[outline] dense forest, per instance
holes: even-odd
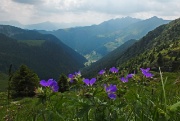
[[[14,70],[18,69],[21,64],[25,64],[33,70],[38,74],[40,78],[48,78],[52,77],[57,78],[61,73],[65,73],[66,74],[79,69],[80,68],[84,67],[84,62],[86,62],[86,59],[82,56],[64,44],[58,39],[54,36],[53,35],[49,35],[41,34],[35,31],[25,30],[18,28],[10,26],[0,26],[0,33],[4,33],[0,35],[0,43],[1,41],[0,48],[1,49],[0,56],[0,71],[6,73],[8,72],[8,68],[12,63]]]

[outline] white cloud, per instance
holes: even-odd
[[[165,19],[175,19],[180,17],[180,4],[179,0],[1,0],[0,9],[1,13],[0,14],[0,18],[3,20],[15,20],[19,21],[23,23],[34,23],[46,21],[62,22],[66,22],[71,23],[69,22],[87,23],[92,24],[101,22],[105,20],[118,17],[129,16],[145,19],[150,17],[155,16],[161,17]]]

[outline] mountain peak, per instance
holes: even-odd
[[[162,18],[158,18],[157,16],[154,16],[148,19],[149,20],[164,20]]]

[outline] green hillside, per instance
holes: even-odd
[[[18,40],[19,43],[24,43],[29,45],[30,46],[40,46],[46,41],[44,40]]]
[[[112,67],[115,66],[115,63],[119,58],[118,54],[119,55],[120,55],[124,53],[128,48],[134,44],[137,40],[130,40],[128,41],[123,44],[118,48],[108,54],[96,62],[89,66],[82,69],[83,75],[88,76],[92,76],[96,75],[99,71],[99,70],[103,69],[107,69]]]
[[[86,57],[91,60],[91,61],[95,59],[96,58],[92,57],[92,60],[90,56],[95,56],[95,55],[91,53],[96,53],[97,58],[96,59],[97,60],[121,45],[125,42],[131,39],[139,39],[149,32],[150,31],[154,29],[160,25],[168,23],[170,21],[165,20],[155,17],[145,20],[142,20],[129,17],[118,19],[114,19],[107,21],[106,21],[98,25],[87,26],[83,27],[78,27],[65,29],[61,29],[54,31],[48,31],[50,32],[44,31],[40,31],[43,33],[49,33],[54,35],[64,42],[64,43],[72,48]]]
[[[69,73],[73,71],[77,71],[80,68],[84,67],[84,63],[86,62],[86,59],[76,52],[64,44],[58,39],[54,36],[53,35],[41,34],[35,31],[25,30],[18,28],[10,26],[2,26],[4,25],[0,26],[0,33],[4,33],[0,35],[0,67],[0,71],[6,73],[11,63],[13,66],[13,70],[14,70],[18,69],[21,64],[25,64],[37,73],[40,77],[41,78],[58,78],[61,73],[65,73],[65,74]]]
[[[8,75],[0,72],[0,92],[5,91],[7,90],[8,84]]]
[[[180,19],[178,19],[173,21],[168,24],[159,26],[155,30],[151,31],[145,36],[128,48],[126,51],[122,52],[122,50],[118,51],[116,50],[111,52],[116,56],[112,57],[112,55],[107,55],[106,58],[107,59],[103,58],[96,63],[91,66],[87,69],[85,69],[84,73],[89,75],[93,75],[94,71],[98,72],[100,69],[96,67],[101,67],[102,70],[103,69],[107,67],[107,65],[116,66],[120,68],[118,69],[126,69],[130,71],[138,70],[138,68],[143,67],[151,67],[153,71],[158,71],[158,68],[161,67],[162,71],[168,71],[170,72],[175,71],[179,71],[180,69]],[[122,45],[121,47],[118,48],[122,48]]]

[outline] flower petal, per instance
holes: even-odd
[[[99,73],[99,75],[103,75],[105,72],[105,70],[101,70]]]
[[[96,82],[96,78],[92,78],[89,83],[91,86]]]
[[[83,81],[88,87],[90,83],[89,79],[84,79]]]
[[[47,86],[47,82],[45,80],[41,80],[40,82],[40,86],[41,85],[45,87]]]
[[[112,93],[109,93],[108,96],[110,99],[116,99],[116,94]]]
[[[119,79],[124,83],[128,82],[128,78],[126,78],[123,77]]]

